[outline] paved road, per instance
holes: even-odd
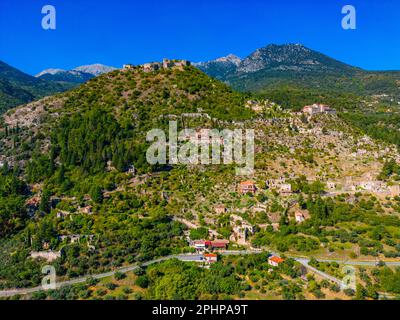
[[[334,282],[340,285],[342,284],[342,281],[337,278],[332,276],[328,274],[309,265],[309,259],[301,258],[296,258],[295,260],[302,264],[304,266],[308,269],[330,281]]]
[[[89,275],[84,276],[69,280],[56,283],[56,288],[60,288],[64,286],[82,283],[84,283],[90,278],[100,279],[112,276],[117,272],[121,272],[124,273],[135,270],[141,266],[147,266],[156,263],[171,259],[176,258],[183,261],[201,261],[202,255],[189,255],[184,254],[180,255],[172,255],[163,257],[146,262],[145,262],[140,265],[135,264],[135,265],[128,266],[115,269],[115,270],[99,274]],[[5,297],[12,296],[18,294],[22,295],[37,292],[43,290],[42,285],[37,287],[29,288],[13,289],[0,291],[0,297]]]
[[[58,288],[65,286],[82,283],[84,283],[90,278],[100,279],[112,276],[117,272],[125,273],[136,269],[140,267],[138,264],[128,266],[115,269],[115,270],[99,274],[89,275],[84,276],[70,280],[58,282],[56,286]],[[199,262],[203,261],[203,256],[200,254],[179,254],[177,255],[170,255],[142,263],[141,266],[146,266],[171,259],[176,258],[182,261],[186,261]],[[10,297],[18,294],[22,295],[29,294],[43,290],[41,286],[37,286],[39,287],[14,289],[0,291],[0,297]],[[307,258],[291,257],[309,269],[323,277],[334,282],[340,283],[340,280],[308,265],[310,259]],[[321,262],[335,262],[348,265],[371,266],[376,266],[376,261],[346,261],[334,260],[316,259]],[[256,250],[227,250],[220,252],[223,255],[240,255],[259,254],[265,251],[261,250]],[[385,262],[386,265],[393,266],[400,266],[400,262]],[[277,255],[279,254],[269,251],[267,252]]]

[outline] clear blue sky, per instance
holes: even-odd
[[[345,62],[368,69],[400,69],[400,1],[396,0],[243,0],[147,0],[143,1],[131,0],[79,0],[0,0],[0,59],[30,74],[34,74],[46,68],[60,68],[67,69],[86,64],[101,63],[118,67],[125,63],[138,64],[167,57],[172,58],[184,58],[194,61],[208,60],[231,53],[244,57],[256,49],[271,43],[300,43]],[[341,8],[348,3],[354,5],[357,11],[357,30],[342,30],[341,25]],[[57,11],[57,30],[43,30],[41,26],[41,7],[47,4],[53,4]]]

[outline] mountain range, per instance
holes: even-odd
[[[6,289],[39,287],[42,278],[38,277],[44,264],[56,263],[58,280],[69,281],[90,274],[98,278],[131,265],[141,265],[139,274],[126,275],[126,286],[117,273],[107,283],[88,281],[83,286],[50,291],[39,299],[107,299],[115,288],[128,288],[132,294],[139,286],[143,299],[170,299],[249,298],[304,299],[312,294],[320,300],[325,294],[315,294],[314,278],[293,257],[302,256],[306,264],[338,276],[339,269],[321,267],[316,259],[336,259],[338,266],[347,261],[371,261],[371,267],[376,267],[375,259],[400,258],[399,224],[400,155],[394,143],[400,144],[399,129],[378,116],[375,127],[370,127],[371,121],[366,122],[372,139],[350,121],[351,111],[341,112],[345,101],[338,100],[338,106],[328,103],[337,113],[310,115],[283,108],[273,100],[237,91],[202,72],[197,67],[167,66],[150,71],[145,67],[126,68],[98,76],[68,91],[25,104],[0,115],[0,280],[0,295]],[[255,131],[254,172],[250,177],[237,175],[232,165],[152,164],[148,163],[150,129],[170,131],[168,119],[179,119],[179,128],[247,130]],[[264,49],[245,62],[234,56],[222,57],[210,65],[217,77],[220,69],[231,79],[229,74],[247,76],[271,71],[286,74],[320,75],[321,82],[330,75],[359,76],[363,71],[297,47],[291,48]],[[190,252],[194,240],[207,239],[211,233],[216,239],[229,239],[229,246],[238,250],[247,247],[260,249],[238,261],[239,256],[215,256],[220,260],[211,268],[172,260],[153,268],[149,262],[167,259],[177,252]],[[54,82],[24,75],[8,67],[2,72],[24,84],[31,81],[40,85]],[[376,273],[372,289],[400,293]],[[344,294],[339,288],[329,289],[318,283],[331,297],[355,299],[355,293]],[[286,256],[278,267],[267,264],[271,249]],[[319,97],[309,97],[308,103],[327,103]],[[286,295],[290,290],[302,294],[296,297]],[[179,144],[179,159],[185,149]],[[147,280],[143,287],[137,279]],[[363,96],[363,106],[370,102]],[[118,300],[131,298],[118,295]],[[164,268],[168,262],[172,270]]]
[[[87,65],[78,67],[72,70],[52,69],[47,69],[34,76],[25,73],[11,66],[4,62],[0,61],[0,113],[7,110],[12,107],[32,101],[42,97],[65,91],[81,84],[101,74],[115,70],[116,68],[98,64]]]
[[[75,68],[71,70],[55,69],[47,69],[40,72],[35,77],[46,80],[51,81],[58,82],[77,83],[81,83],[85,82],[90,79],[104,73],[110,72],[117,69],[117,68],[104,65],[100,64],[93,64],[91,65],[86,65]]]
[[[193,64],[208,75],[220,80],[225,80],[229,75],[234,74],[237,70],[242,61],[237,55],[230,54],[225,57],[222,57],[212,61],[195,63]]]
[[[228,76],[249,74],[267,70],[276,71],[282,71],[303,72],[307,71],[332,72],[336,72],[340,71],[349,74],[353,74],[361,69],[354,67],[333,59],[320,53],[307,48],[300,44],[276,45],[272,44],[256,50],[247,57],[242,59],[233,54],[210,61],[197,63],[196,65],[209,73],[213,72],[213,67],[229,70],[226,74]]]
[[[65,86],[58,83],[48,81],[28,75],[9,65],[1,61],[0,62],[0,113],[14,106],[29,102],[41,97],[63,91],[65,90]]]
[[[224,82],[239,91],[258,93],[269,93],[273,90],[290,87],[298,90],[311,89],[318,93],[325,92],[345,93],[361,95],[388,94],[399,98],[400,71],[369,71],[343,63],[328,56],[299,44],[288,44],[280,45],[273,44],[258,49],[243,59],[232,54],[210,61],[192,64],[210,76]],[[34,100],[40,97],[71,89],[99,75],[115,70],[116,68],[99,64],[81,66],[71,70],[55,69],[45,69],[34,77],[24,73],[0,61],[0,111]]]
[[[232,54],[211,61],[196,63],[197,67],[209,75],[229,84],[237,90],[257,92],[262,92],[268,89],[284,85],[350,92],[361,94],[367,94],[379,92],[394,93],[398,92],[400,76],[400,72],[394,71],[368,71],[346,64],[299,44],[292,44],[278,45],[272,44],[265,47],[258,49],[243,59]]]

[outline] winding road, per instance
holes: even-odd
[[[193,262],[199,262],[203,261],[203,255],[199,254],[179,254],[175,255],[171,255],[145,262],[139,265],[137,264],[123,267],[107,272],[98,274],[88,275],[65,281],[57,282],[56,287],[57,289],[62,287],[86,282],[89,278],[100,279],[112,276],[117,272],[126,273],[134,270],[142,266],[146,266],[175,258],[182,261]],[[31,294],[43,290],[42,286],[36,286],[38,287],[12,289],[0,291],[0,297],[8,297],[16,295],[20,295]],[[313,267],[308,264],[310,260],[307,258],[291,257],[303,265],[310,270],[327,279],[336,283],[340,284],[342,281],[336,278]],[[342,264],[358,266],[376,266],[377,262],[375,261],[354,261],[348,260],[344,261],[336,260],[316,259],[320,262],[336,262]],[[261,250],[227,250],[219,252],[223,255],[240,255],[259,254],[265,251]],[[398,262],[385,262],[386,265],[391,266],[400,266],[400,261]]]

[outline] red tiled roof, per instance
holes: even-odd
[[[225,248],[226,246],[226,244],[223,244],[219,243],[217,244],[213,244],[211,245],[215,248]]]
[[[211,241],[213,243],[223,243],[228,244],[229,242],[229,240],[223,239],[219,239]]]
[[[249,180],[247,181],[240,182],[240,185],[243,186],[254,185],[254,182]]]
[[[212,241],[211,244],[212,247],[223,248],[225,248],[228,243],[226,242],[218,242]]]
[[[268,259],[272,261],[279,264],[280,263],[284,262],[284,259],[281,258],[276,256],[275,256],[268,257],[270,258]]]

